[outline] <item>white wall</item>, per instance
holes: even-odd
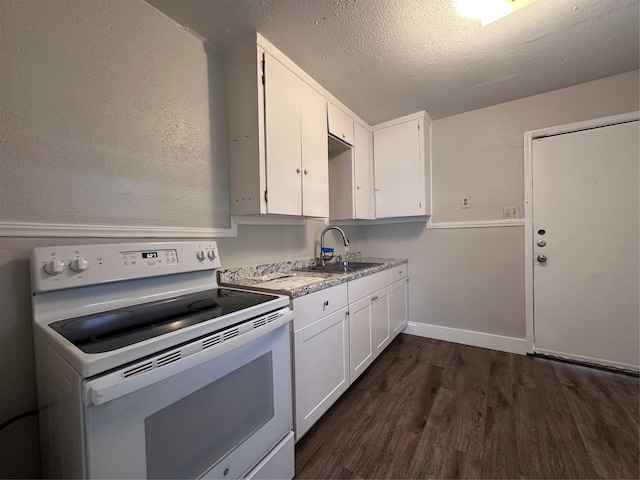
[[[3,222],[120,225],[127,226],[227,228],[228,224],[228,171],[225,76],[220,60],[202,42],[141,0],[70,0],[54,2],[22,0],[0,2],[0,231]],[[0,238],[0,423],[37,407],[36,396],[28,255],[35,246],[122,242],[129,239],[65,238]],[[270,227],[240,226],[238,239],[220,239],[219,246],[224,266],[312,256],[322,222],[310,222],[306,225]],[[40,474],[36,416],[22,419],[0,432],[0,478],[37,478]]]
[[[228,200],[228,167],[225,89],[212,87],[223,84],[225,74],[218,56],[207,50],[201,41],[142,1],[73,0],[53,2],[27,1],[0,1],[0,139],[3,183],[0,193],[0,221],[205,227],[229,227]]]
[[[440,222],[486,220],[502,219],[502,207],[522,207],[524,194],[523,145],[523,133],[527,131],[615,114],[638,110],[638,70],[604,79],[461,114],[434,121],[432,129],[433,141],[433,221]],[[460,209],[460,199],[462,195],[470,196],[471,209]]]
[[[434,121],[433,126],[433,221],[441,223],[501,220],[503,206],[523,207],[523,193],[524,131],[632,111],[640,109],[638,70],[607,78]],[[438,327],[457,329],[458,338],[470,338],[464,331],[485,333],[491,336],[475,335],[480,343],[506,337],[510,344],[524,348],[525,329],[524,292],[524,226],[424,230],[424,224],[402,224],[361,227],[361,246],[364,252],[382,256],[404,256],[409,258],[410,282],[410,321],[435,326],[421,331],[432,333],[443,331]],[[460,195],[470,195],[472,208],[463,210],[460,206]]]

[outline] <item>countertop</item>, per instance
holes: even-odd
[[[346,254],[346,260],[350,262],[361,262],[382,263],[379,265],[353,272],[341,273],[301,272],[295,270],[317,264],[317,258],[311,258],[225,269],[218,269],[218,283],[222,286],[226,286],[287,295],[292,299],[299,297],[397,266],[408,263],[408,259],[400,258],[381,258],[363,257],[361,252]]]

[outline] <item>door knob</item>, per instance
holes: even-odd
[[[538,262],[541,263],[545,263],[547,260],[547,256],[543,255],[538,255],[537,258]]]

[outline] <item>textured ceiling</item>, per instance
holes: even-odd
[[[367,122],[374,124],[424,109],[435,119],[637,69],[639,65],[640,0],[540,0],[483,28],[477,20],[465,19],[457,14],[453,0],[146,0],[179,23],[203,37],[220,52],[252,32],[259,32],[304,70]]]

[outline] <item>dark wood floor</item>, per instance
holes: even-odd
[[[363,375],[296,445],[296,478],[371,478],[384,479],[451,478],[632,478],[639,479],[639,379],[635,377],[529,356],[522,356],[401,334]]]

